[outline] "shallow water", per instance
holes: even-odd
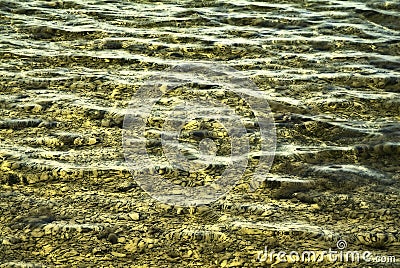
[[[194,1],[164,2],[142,1],[0,1],[0,155],[1,159],[0,194],[0,259],[6,267],[19,262],[46,265],[128,265],[173,266],[177,263],[210,267],[227,265],[251,267],[264,264],[256,262],[257,252],[266,247],[286,251],[336,248],[337,239],[345,239],[352,250],[368,250],[378,255],[395,255],[399,253],[400,132],[400,4],[396,1],[250,1]],[[162,74],[165,69],[181,63],[195,63],[199,61],[224,64],[237,70],[265,93],[274,118],[277,138],[275,159],[265,182],[257,191],[251,192],[245,184],[240,184],[224,198],[203,209],[175,208],[156,202],[137,186],[125,163],[122,145],[122,123],[131,98],[149,76]]]

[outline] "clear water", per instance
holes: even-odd
[[[396,255],[399,251],[400,127],[400,3],[396,1],[145,1],[0,1],[0,157],[1,161],[0,200],[0,256],[4,263],[18,262],[47,264],[96,263],[102,258],[111,263],[160,264],[171,265],[178,255],[183,264],[194,263],[206,266],[220,265],[225,257],[231,264],[235,259],[255,266],[255,251],[268,247],[288,250],[335,247],[338,238],[345,239],[353,250],[369,250],[378,254]],[[253,194],[240,185],[225,198],[212,205],[210,218],[198,212],[166,208],[153,200],[138,187],[125,165],[122,147],[122,122],[129,100],[147,77],[177,64],[197,61],[226,64],[250,79],[269,96],[267,100],[274,114],[277,134],[276,156],[266,183]],[[26,218],[43,216],[42,206],[50,209],[54,215],[54,224],[104,225],[122,229],[118,234],[121,242],[115,244],[94,239],[96,228],[70,235],[70,240],[46,235],[38,239],[38,247],[49,244],[54,248],[48,252],[26,246],[9,245],[10,237],[17,237],[29,245],[34,241],[30,232],[23,234],[17,222],[29,230]],[[138,254],[125,250],[126,243],[135,239],[156,239],[155,248],[146,247]],[[185,241],[183,234],[201,234],[213,237],[225,236],[225,243],[206,240]],[[137,221],[123,215],[136,210],[147,217]],[[73,248],[78,254],[63,258],[67,248]],[[104,245],[108,249],[95,254],[91,247],[100,247]],[[156,227],[162,230],[155,235],[148,230]],[[116,257],[110,252],[119,252],[126,257]]]

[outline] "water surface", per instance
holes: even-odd
[[[256,262],[257,252],[267,247],[277,250],[325,250],[336,247],[337,239],[346,239],[350,250],[368,250],[378,255],[399,253],[400,131],[400,4],[396,1],[179,1],[0,1],[0,157],[1,161],[0,192],[0,258],[6,267],[16,264],[105,266],[132,265],[175,267],[174,265],[212,267],[227,265],[254,267],[262,264]],[[125,164],[122,147],[122,122],[130,99],[146,78],[177,64],[197,61],[226,64],[248,77],[269,96],[268,101],[274,114],[277,134],[277,149],[274,163],[265,183],[256,192],[250,192],[245,184],[241,184],[225,198],[203,209],[174,208],[156,202],[138,187]]]

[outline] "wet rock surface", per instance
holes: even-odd
[[[355,267],[363,264],[324,261],[320,263],[257,261],[257,255],[266,248],[277,251],[334,250],[339,239],[347,241],[349,250],[370,251],[377,255],[393,255],[400,261],[399,219],[400,215],[400,125],[399,4],[388,1],[262,2],[227,2],[191,1],[154,3],[150,1],[112,3],[107,1],[81,3],[77,1],[0,1],[0,25],[2,34],[0,49],[0,267],[322,267]],[[277,150],[271,171],[260,188],[253,192],[247,182],[241,182],[225,197],[207,206],[188,208],[160,204],[140,188],[126,166],[122,148],[122,126],[129,100],[147,77],[176,64],[195,60],[224,63],[240,71],[268,94],[277,130]],[[221,154],[226,153],[226,131],[216,122],[188,122],[182,132],[182,140],[196,146],[205,138],[214,139]],[[180,173],[175,183],[203,184],[220,173],[218,166],[201,177],[190,177]],[[244,106],[235,96],[214,91],[212,96],[238,107]],[[149,150],[156,154],[161,150],[157,135],[148,135]],[[181,92],[177,90],[157,104],[167,108]],[[391,263],[367,263],[372,267],[396,267]],[[156,126],[161,122],[153,121],[148,126]]]

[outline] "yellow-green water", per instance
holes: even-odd
[[[28,265],[78,267],[269,267],[268,262],[257,262],[257,254],[265,248],[292,251],[335,249],[339,238],[347,241],[349,250],[370,251],[377,255],[394,255],[400,260],[399,210],[400,176],[400,3],[396,1],[172,1],[0,1],[0,267],[34,267]],[[250,192],[245,184],[240,184],[224,198],[208,206],[194,209],[167,206],[155,201],[138,186],[125,164],[122,145],[122,124],[130,99],[146,78],[177,64],[198,61],[224,64],[236,69],[266,93],[274,117],[277,137],[275,160],[264,184],[255,192]],[[326,261],[322,263],[282,263],[274,267],[301,267],[310,266],[343,267],[368,265]],[[368,263],[372,267],[393,266],[397,264]]]

